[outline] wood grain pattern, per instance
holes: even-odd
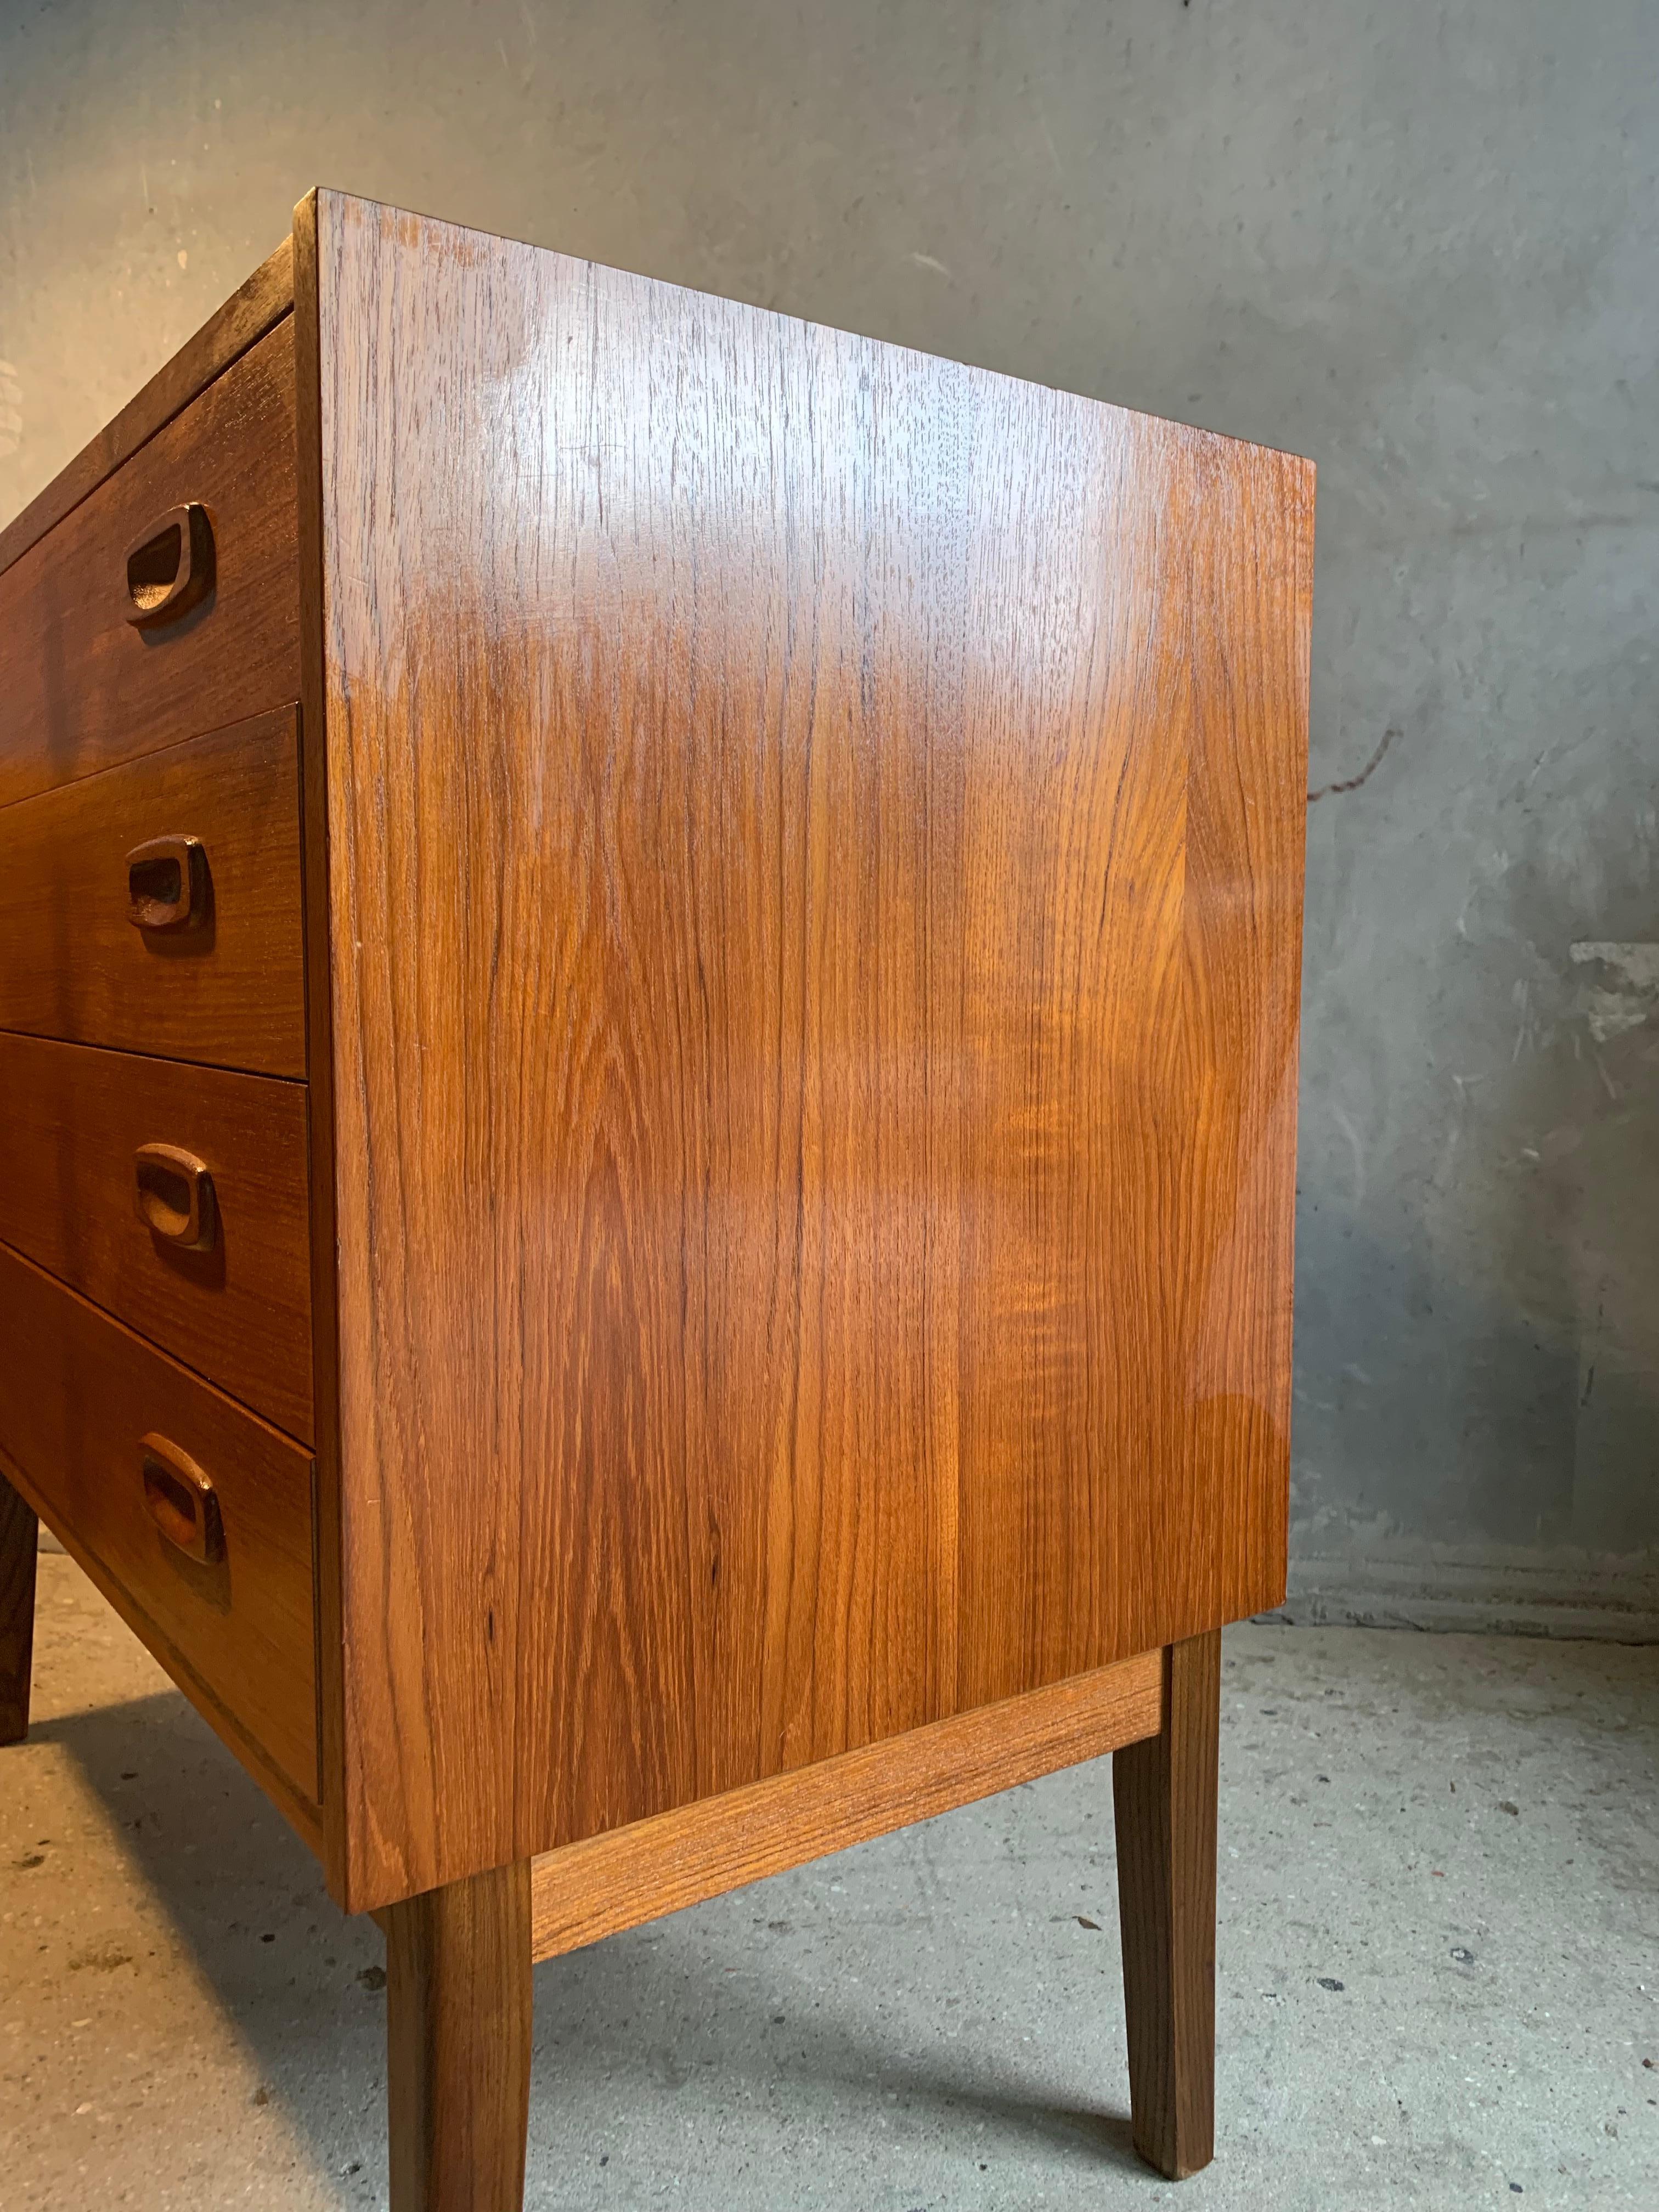
[[[310,1460],[302,1450],[6,1248],[0,1246],[0,1319],[7,1354],[0,1367],[0,1445],[31,1501],[67,1543],[71,1534],[137,1602],[140,1635],[150,1623],[161,1632],[157,1654],[188,1689],[198,1681],[305,1797],[318,1799]],[[211,1477],[220,1502],[226,1557],[214,1567],[191,1564],[156,1530],[146,1506],[140,1446],[152,1431],[167,1437]]]
[[[796,1865],[1157,1734],[1161,1722],[1164,1670],[1162,1654],[1148,1652],[1087,1675],[964,1714],[563,1848],[532,1863],[532,1943],[535,1959],[553,1956]]]
[[[283,321],[0,576],[0,805],[296,698],[299,676],[293,335],[291,319]],[[215,544],[215,589],[184,621],[151,632],[129,623],[128,550],[169,509],[192,500],[210,511]]]
[[[66,1523],[52,1524],[52,1508],[9,1454],[0,1445],[0,1474],[31,1506],[112,1609],[154,1654],[227,1748],[234,1755],[319,1860],[324,1853],[320,1808],[313,1797],[301,1795],[252,1739],[134,1598]]]
[[[192,338],[169,358],[142,389],[0,532],[0,573],[14,563],[161,429],[209,385],[287,314],[292,305],[292,240],[284,240],[245,283],[221,305]]]
[[[299,796],[295,718],[291,710],[234,726],[0,810],[0,1028],[295,1078],[306,1073]],[[173,934],[137,929],[129,919],[128,852],[150,837],[179,832],[202,839],[211,877],[212,926]]]
[[[1139,2154],[1169,2179],[1183,2178],[1209,2163],[1213,2153],[1215,2039],[1215,1942],[1220,1635],[1214,1630],[1171,1646],[1164,1655],[1164,1723],[1159,1735],[1115,1753],[1113,1784],[1133,2141]]]
[[[367,1905],[666,1811],[1160,1645],[1273,1600],[1283,1582],[1293,1090],[1312,470],[1285,456],[325,193],[316,207],[340,1369],[343,1894]]]
[[[523,2197],[531,2071],[532,2015],[528,1867],[521,1862],[399,1903],[386,1911],[390,2203],[392,2212],[520,2212]]]
[[[1286,1561],[1308,668],[1312,596],[1313,465],[1251,446],[1228,446],[1226,466],[1200,471],[1188,548],[1193,641],[1179,978],[1167,1017],[1180,1048],[1173,1059],[1174,1105],[1185,1121],[1158,1231],[1167,1309],[1186,1382],[1178,1443],[1161,1468],[1151,1526],[1170,1601],[1158,1632],[1170,1644],[1283,1601]]]
[[[3,1477],[0,1477],[0,1746],[20,1742],[27,1737],[29,1717],[39,1521],[31,1505]]]
[[[0,1238],[293,1435],[311,1441],[307,1096],[300,1085],[0,1033]],[[212,1177],[214,1235],[206,1250],[178,1249],[147,1226],[137,1210],[135,1158],[140,1147],[160,1141],[198,1155]]]

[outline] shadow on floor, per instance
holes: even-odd
[[[379,1931],[367,1917],[344,1917],[328,1896],[316,1861],[260,1790],[176,1693],[167,1692],[35,1724],[31,1739],[63,1746],[103,1807],[138,1880],[167,1912],[270,2092],[291,2115],[322,2172],[372,2182],[384,2166],[384,1950]],[[777,2089],[857,2130],[859,2116],[896,2100],[957,2128],[982,2123],[981,2140],[1015,2156],[1038,2149],[1145,2172],[1121,2113],[1073,2110],[1024,2093],[1018,2070],[969,2059],[924,2061],[888,2047],[868,1996],[852,1988],[832,2011],[820,1999],[779,2050],[769,1997],[739,1978],[756,1965],[752,1944],[736,1942],[730,1922],[698,1929],[695,1912],[648,1936],[622,1936],[537,1969],[537,2086],[530,2123],[534,2167],[538,2100],[625,2101],[635,2127],[672,2126],[678,2086],[696,2078],[700,2097],[739,2118],[746,2100]],[[845,1858],[851,1886],[856,1851]]]

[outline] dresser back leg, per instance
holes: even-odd
[[[1213,2152],[1215,1921],[1220,1636],[1215,1630],[1164,1650],[1164,1717],[1161,1734],[1114,1753],[1113,1783],[1133,2142],[1139,2154],[1170,2179],[1185,2177],[1208,2164]]]
[[[38,1516],[3,1477],[0,1475],[0,1746],[22,1741],[27,1735],[29,1715],[38,1540]]]
[[[525,1861],[416,1896],[380,1914],[387,1938],[388,2059],[391,2212],[522,2212],[532,2046],[532,1975],[529,1863]]]

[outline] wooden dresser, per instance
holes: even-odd
[[[26,1728],[36,1515],[45,1519],[318,1854],[338,1903],[386,1927],[395,2212],[499,2212],[522,2195],[532,1960],[1061,1765],[1113,1750],[1135,2140],[1170,2174],[1211,2154],[1218,1627],[1283,1595],[1312,469],[1300,459],[325,191],[297,209],[292,238],[0,538],[0,1738]]]

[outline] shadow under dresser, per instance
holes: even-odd
[[[323,191],[301,203],[292,237],[0,538],[0,1741],[27,1729],[37,1514],[46,1521],[318,1854],[334,1898],[386,1929],[393,2212],[516,2212],[523,2191],[533,1961],[860,1839],[1111,1751],[1135,2142],[1169,2175],[1212,2155],[1219,1628],[1283,1597],[1312,470],[1298,459]]]

